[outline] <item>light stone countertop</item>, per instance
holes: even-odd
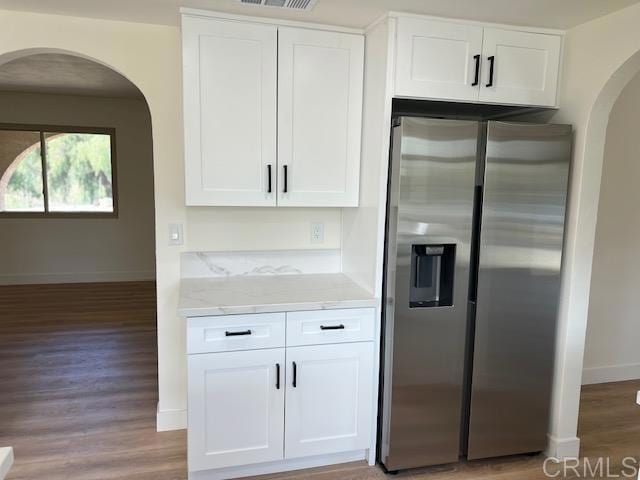
[[[13,451],[11,447],[4,447],[0,449],[0,480],[5,479],[13,463],[14,458]]]
[[[181,280],[178,314],[184,317],[237,314],[283,312],[288,311],[375,307],[377,303],[373,295],[342,273],[277,275],[247,276],[241,275],[218,278],[185,278]]]

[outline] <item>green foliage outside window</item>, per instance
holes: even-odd
[[[65,133],[45,133],[46,158],[47,200],[48,210],[54,212],[114,212],[111,146],[111,138],[109,134]],[[0,180],[0,195],[4,195],[4,202],[0,202],[0,206],[4,205],[4,211],[44,211],[42,164],[39,142],[23,151],[14,170],[4,173],[10,176],[3,193]]]

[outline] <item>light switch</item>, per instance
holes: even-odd
[[[183,224],[169,224],[169,245],[183,245],[184,241],[183,230]]]

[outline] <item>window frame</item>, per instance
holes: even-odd
[[[85,127],[38,124],[6,124],[0,123],[0,130],[35,132],[39,133],[41,154],[44,208],[43,212],[7,211],[0,212],[0,218],[119,218],[118,199],[116,128],[104,127]],[[111,164],[113,207],[113,212],[93,212],[85,211],[61,212],[49,211],[48,198],[47,157],[45,137],[45,133],[61,133],[98,134],[110,136]]]

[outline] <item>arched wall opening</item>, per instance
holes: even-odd
[[[155,226],[153,148],[151,119],[147,102],[138,88],[117,72],[93,60],[57,51],[29,50],[0,65],[0,217],[4,231],[0,251],[0,284],[30,284],[135,281],[155,281]]]
[[[560,109],[553,120],[573,124],[575,132],[574,153],[563,272],[563,280],[559,318],[549,447],[547,453],[556,458],[573,458],[579,455],[580,442],[577,434],[582,377],[596,228],[607,127],[611,110],[624,87],[640,70],[640,33],[636,28],[640,15],[640,8],[636,5],[580,26],[567,33]]]
[[[637,297],[640,286],[640,251],[637,246],[640,235],[640,216],[637,211],[640,200],[640,137],[640,74],[636,73],[623,89],[613,105],[607,125],[594,254],[584,362],[583,385],[640,379],[640,325],[637,312]]]
[[[0,11],[3,27],[0,31],[0,64],[31,53],[48,52],[67,53],[92,60],[108,67],[124,76],[142,92],[148,104],[152,121],[156,235],[156,293],[158,338],[158,381],[159,397],[157,409],[158,430],[186,428],[186,381],[185,330],[176,313],[180,275],[180,254],[185,247],[169,246],[165,240],[167,224],[187,224],[187,212],[184,205],[184,179],[181,107],[181,84],[180,29],[176,27],[10,11]]]

